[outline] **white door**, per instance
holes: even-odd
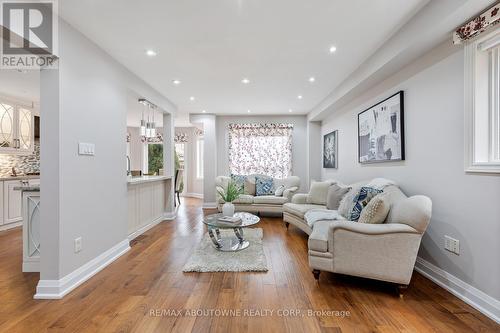
[[[21,211],[22,203],[22,195],[20,190],[14,190],[14,187],[22,185],[21,181],[17,180],[10,181],[4,181],[4,224],[14,223],[17,222],[22,221],[22,209]]]

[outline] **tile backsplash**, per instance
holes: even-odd
[[[22,174],[31,173],[40,171],[40,143],[37,139],[34,144],[34,150],[32,154],[26,155],[4,154],[5,153],[0,154],[0,177],[7,177],[11,175],[11,168],[15,167],[17,173]]]

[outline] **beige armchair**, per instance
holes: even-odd
[[[409,284],[422,237],[430,221],[432,206],[431,200],[425,196],[419,195],[407,198],[401,191],[395,196],[388,216],[384,224],[367,224],[348,221],[320,221],[316,222],[308,240],[308,246],[309,264],[316,279],[319,280],[320,271],[326,271],[392,282],[398,284],[401,292]]]

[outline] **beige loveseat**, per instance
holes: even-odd
[[[304,219],[304,214],[309,210],[315,208],[327,208],[320,204],[308,204],[308,194],[297,194],[292,198],[292,202],[284,205],[284,220],[287,226],[291,224],[298,227],[309,235],[308,246],[309,265],[316,279],[319,279],[320,270],[398,283],[400,288],[404,288],[409,284],[422,237],[429,223],[431,217],[432,203],[428,197],[421,195],[407,197],[397,186],[391,185],[383,190],[391,208],[383,224],[369,224],[343,220],[327,220],[315,222],[311,228]],[[369,182],[361,182],[350,185],[354,191]]]
[[[273,178],[274,187],[277,188],[281,185],[284,185],[283,192],[281,196],[272,195],[256,196],[254,191],[249,191],[245,185],[245,193],[241,195],[233,202],[236,211],[241,211],[257,213],[282,213],[284,204],[290,201],[292,197],[300,187],[300,178],[296,176],[291,176],[284,179]],[[223,200],[218,193],[219,190],[224,192],[231,178],[226,176],[218,176],[215,181],[216,185],[216,194],[219,212],[222,211]],[[260,175],[249,175],[248,177],[253,184],[255,184],[255,177]]]

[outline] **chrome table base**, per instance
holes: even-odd
[[[208,231],[209,235],[213,243],[215,248],[220,251],[228,252],[232,252],[239,251],[245,249],[249,246],[249,242],[243,238],[243,228],[233,228],[236,237],[222,237],[218,228],[210,227],[209,226]]]

